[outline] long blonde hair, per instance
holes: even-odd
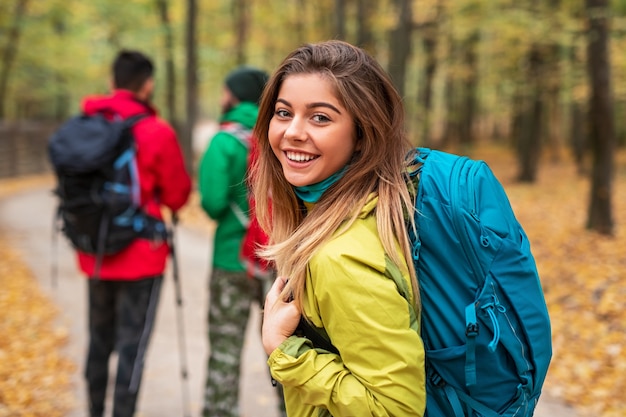
[[[379,200],[376,210],[377,228],[385,251],[394,263],[401,266],[403,261],[396,251],[398,241],[411,275],[414,298],[419,306],[417,286],[405,221],[413,219],[413,204],[405,175],[406,157],[412,147],[406,136],[402,100],[387,74],[373,58],[361,49],[341,41],[329,41],[304,45],[288,55],[269,80],[264,91],[254,132],[259,141],[259,155],[252,172],[252,187],[256,202],[256,213],[261,225],[270,237],[270,244],[260,254],[275,262],[279,276],[290,277],[283,296],[293,296],[298,305],[302,307],[307,264],[320,244],[326,241],[340,227],[347,228],[355,219],[370,193],[377,192]],[[292,186],[284,178],[281,165],[269,145],[268,131],[278,93],[285,78],[295,74],[319,74],[331,81],[342,104],[353,117],[360,147],[353,157],[343,176],[323,194],[312,210],[307,213],[298,201]]]

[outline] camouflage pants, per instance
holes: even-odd
[[[274,282],[275,276],[273,276],[261,279],[252,279],[254,299],[258,302],[261,309],[263,309],[266,295]],[[278,417],[287,417],[285,404],[284,401],[284,394],[282,385],[274,381],[276,385],[274,386],[278,402]],[[262,316],[259,325],[259,332],[262,328]],[[268,377],[271,381],[271,374],[268,367]]]
[[[209,347],[210,353],[207,366],[207,375],[203,413],[204,417],[238,417],[239,380],[241,361],[241,356],[252,299],[252,291],[249,280],[245,272],[236,272],[214,269],[210,279],[209,311],[208,318]]]
[[[208,322],[209,348],[210,352],[208,360],[203,412],[203,417],[239,417],[239,390],[241,358],[249,315],[252,302],[262,302],[264,295],[258,280],[252,280],[248,278],[245,272],[237,272],[214,269],[210,279],[210,288]],[[284,415],[284,404],[282,398],[282,389],[276,391],[279,396],[279,414]],[[270,377],[268,373],[267,383],[270,384]]]

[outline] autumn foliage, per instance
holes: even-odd
[[[58,313],[57,309],[41,291],[30,270],[26,268],[22,260],[5,239],[0,238],[0,309],[2,316],[0,323],[0,390],[0,417],[64,417],[74,402],[70,384],[71,376],[75,369],[75,364],[62,354],[62,349],[67,340],[68,330],[57,326],[54,320]]]

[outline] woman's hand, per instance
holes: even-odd
[[[301,314],[299,309],[292,300],[285,300],[281,298],[281,294],[288,280],[283,277],[278,277],[275,281],[268,293],[265,300],[262,330],[262,340],[265,352],[269,355],[286,339],[293,334],[299,322]]]

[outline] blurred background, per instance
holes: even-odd
[[[522,164],[519,176],[532,182],[541,148],[553,153],[559,148],[569,148],[581,159],[594,132],[587,117],[594,94],[606,98],[597,117],[607,119],[626,111],[626,53],[626,1],[622,0],[380,0],[261,1],[257,0],[95,0],[87,2],[72,0],[3,0],[0,4],[0,120],[4,129],[16,122],[55,124],[77,111],[82,95],[108,91],[110,64],[119,48],[138,48],[154,58],[157,69],[157,89],[155,101],[163,116],[175,125],[191,158],[193,129],[219,117],[218,99],[224,75],[237,64],[252,64],[271,71],[288,52],[303,43],[338,38],[364,47],[388,69],[406,102],[410,131],[417,144],[441,147],[487,141],[516,146]],[[626,118],[614,117],[611,138],[593,136],[593,140],[626,143]]]
[[[218,102],[225,74],[238,64],[249,64],[272,71],[286,54],[301,44],[336,38],[364,47],[386,67],[405,100],[409,133],[416,145],[449,150],[487,160],[500,177],[533,244],[553,322],[555,358],[545,389],[587,415],[607,417],[626,415],[626,318],[623,310],[626,288],[626,209],[626,0],[291,0],[1,0],[0,5],[0,174],[1,198],[11,192],[6,181],[50,173],[45,144],[50,133],[66,118],[76,113],[83,95],[108,92],[110,63],[120,48],[139,49],[155,59],[157,88],[154,101],[162,116],[175,126],[192,172],[213,131],[220,110]],[[0,387],[0,416],[3,399]]]

